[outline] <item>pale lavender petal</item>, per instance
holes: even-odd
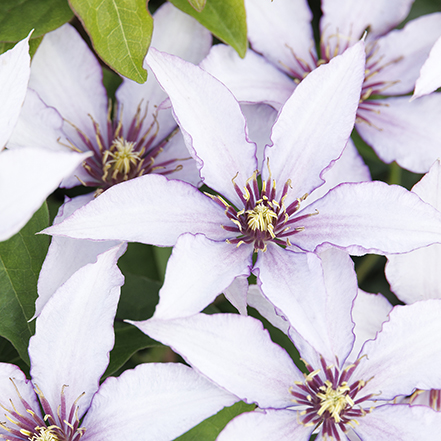
[[[27,407],[25,407],[20,399],[18,393],[29,404],[31,409],[41,418],[40,406],[37,400],[33,385],[31,381],[26,379],[25,375],[17,366],[6,363],[0,363],[0,388],[1,392],[0,399],[0,405],[2,408],[2,422],[9,428],[17,429],[17,426],[7,421],[5,417],[6,413],[5,408],[13,411],[14,407],[20,414],[25,415],[31,418],[29,414],[26,411]],[[1,434],[8,435],[9,432],[0,427],[0,437],[4,439],[8,439],[8,437],[2,437]]]
[[[67,281],[73,274],[88,263],[95,263],[98,255],[118,245],[119,241],[95,241],[53,236],[48,252],[40,272],[38,282],[38,297],[36,301],[34,318],[38,316],[42,309],[49,299],[61,285]],[[58,224],[76,210],[84,205],[93,199],[93,192],[67,201],[61,206],[57,215],[54,220],[54,224]],[[126,251],[126,245],[119,247],[118,258]]]
[[[290,410],[277,410],[270,409],[263,411],[255,411],[242,414],[232,420],[225,428],[215,441],[243,441],[249,439],[256,441],[266,441],[275,439],[278,441],[305,441],[309,440],[313,427],[302,425],[299,421],[297,412]]]
[[[224,210],[194,187],[186,183],[176,180],[171,180],[159,175],[146,175],[141,177],[124,182],[112,187],[61,223],[45,229],[44,233],[84,239],[132,241],[163,246],[173,246],[180,234],[187,232],[196,233],[203,233],[213,240],[225,240],[230,234],[220,227],[227,219],[224,214]]]
[[[378,181],[374,182],[341,184],[330,191],[327,195],[308,206],[297,215],[302,217],[306,213],[319,213],[302,219],[296,226],[306,228],[292,237],[291,243],[307,251],[312,251],[322,244],[326,246],[333,245],[345,249],[353,255],[360,255],[368,253],[385,254],[406,252],[441,241],[441,214],[428,204],[424,203],[419,197],[399,186],[391,186]]]
[[[246,140],[246,124],[238,103],[228,89],[221,83],[203,70],[174,56],[150,49],[147,58],[148,62],[158,80],[171,99],[174,114],[181,128],[188,148],[200,167],[201,176],[206,184],[221,193],[232,202],[239,206],[241,202],[232,185],[232,179],[236,178],[236,184],[243,188],[247,179],[251,177],[257,166],[255,154],[255,145]]]
[[[355,324],[354,332],[355,336],[355,342],[348,360],[355,361],[360,352],[360,350],[364,343],[368,340],[374,339],[379,331],[380,331],[383,323],[388,320],[388,316],[392,308],[392,306],[384,296],[380,294],[372,294],[359,290],[352,309],[352,317]]]
[[[258,285],[250,285],[248,291],[247,297],[247,301],[248,305],[254,308],[267,320],[275,327],[281,330],[285,334],[287,335],[290,324],[285,318],[278,314],[276,312],[275,306],[264,296],[261,290]]]
[[[235,396],[219,388],[187,366],[176,363],[150,363],[138,365],[134,370],[127,370],[118,378],[109,377],[101,386],[94,398],[82,425],[86,428],[82,441],[104,439],[108,441],[120,441],[121,439],[151,441],[170,441],[220,410],[225,406],[229,406],[238,400]]]
[[[438,125],[441,118],[441,94],[433,94],[411,102],[407,96],[390,98],[376,101],[380,107],[375,107],[379,112],[364,110],[359,113],[367,119],[368,123],[362,121],[355,125],[360,135],[376,152],[385,163],[396,161],[400,166],[416,173],[426,173],[437,158],[441,156],[441,138]]]
[[[78,32],[68,23],[56,30],[45,35],[32,61],[30,82],[29,87],[37,92],[43,101],[49,106],[55,107],[66,121],[74,124],[90,136],[94,136],[93,126],[89,114],[99,123],[101,132],[105,133],[106,128],[108,99],[106,91],[102,83],[102,70],[100,64]],[[75,129],[66,123],[63,128],[75,143],[80,139]]]
[[[331,62],[316,69],[303,80],[283,107],[273,128],[272,139],[274,146],[266,148],[265,153],[269,159],[269,167],[273,176],[277,179],[279,191],[283,189],[284,183],[290,180],[295,194],[294,199],[312,191],[324,182],[320,175],[330,162],[340,156],[352,131],[359,100],[361,84],[364,77],[364,44],[360,42],[341,56],[334,58]],[[267,167],[263,167],[264,179],[268,174]]]
[[[413,98],[417,98],[430,93],[441,87],[441,38],[439,38],[434,45],[430,52],[428,59],[424,63],[421,69],[420,74],[416,82]]]
[[[123,283],[124,279],[116,264],[119,249],[116,247],[99,256],[96,263],[87,265],[75,273],[66,283],[62,285],[46,304],[36,322],[36,334],[30,339],[29,350],[33,382],[40,388],[53,409],[59,407],[62,388],[65,384],[64,392],[68,409],[85,392],[78,402],[80,419],[88,408],[91,400],[99,385],[99,381],[109,362],[109,353],[114,344],[114,335],[113,324],[120,293],[120,287]]]
[[[244,58],[240,58],[237,53],[232,47],[220,44],[212,47],[207,57],[201,62],[200,66],[219,80],[229,88],[235,96],[237,100],[241,102],[264,103],[270,104],[277,108],[282,106],[292,93],[296,85],[287,75],[277,69],[260,55],[249,49]]]
[[[391,289],[404,303],[409,303],[430,298],[441,298],[441,275],[439,269],[439,265],[441,261],[441,245],[435,244],[430,246],[419,249],[409,253],[388,256],[388,261],[386,265],[385,272],[387,279],[391,285]],[[430,204],[439,210],[441,209],[441,165],[438,159],[431,168],[429,173],[424,176],[420,182],[415,185],[412,191],[421,197],[421,199]]]
[[[58,187],[63,178],[70,175],[76,167],[86,159],[87,155],[70,152],[54,152],[44,149],[30,147],[1,151],[0,156],[0,241],[5,240],[15,234],[23,227],[51,193]]]
[[[346,146],[340,158],[335,161],[332,166],[323,173],[323,178],[325,182],[322,186],[313,191],[308,197],[304,204],[309,204],[325,195],[329,190],[344,182],[362,182],[371,181],[371,178],[369,169],[358,152],[351,138],[349,138]]]
[[[248,283],[247,276],[240,276],[235,278],[231,284],[225,289],[223,293],[229,302],[238,310],[241,315],[247,315],[247,303]]]
[[[441,299],[431,299],[410,305],[394,307],[390,314],[390,320],[384,323],[381,331],[375,340],[370,340],[363,346],[360,355],[364,355],[353,374],[353,378],[368,381],[363,390],[364,394],[374,393],[377,398],[387,400],[392,399],[398,395],[410,395],[416,388],[425,390],[434,389],[441,389],[441,343],[439,337],[441,330]]]
[[[311,71],[315,66],[316,55],[312,29],[311,25],[312,15],[306,0],[293,0],[286,2],[269,2],[265,0],[246,0],[245,4],[247,13],[248,37],[254,50],[260,53],[277,67],[295,77],[302,79],[303,73]]]
[[[355,425],[354,430],[363,440],[392,440],[403,441],[426,440],[435,440],[441,430],[441,412],[436,412],[427,406],[410,406],[403,404],[391,404],[376,408],[364,417],[357,419],[357,425]]]
[[[246,119],[250,139],[257,144],[257,148],[256,155],[258,160],[259,170],[264,158],[264,150],[267,145],[271,144],[270,134],[271,136],[271,130],[277,116],[277,111],[271,106],[264,104],[247,104],[241,103],[241,109]]]
[[[414,0],[398,0],[394,1],[386,0],[372,0],[368,2],[356,0],[322,0],[322,6],[323,16],[320,23],[320,27],[322,32],[322,39],[326,41],[329,37],[333,37],[331,47],[332,51],[338,40],[341,46],[347,42],[352,43],[362,37],[366,29],[369,28],[369,36],[374,37],[384,34],[402,22],[408,14]],[[335,37],[339,34],[339,40]]]
[[[421,68],[424,62],[427,58],[432,47],[441,34],[441,13],[428,14],[409,22],[403,29],[393,31],[385,36],[378,39],[374,50],[379,52],[372,59],[380,59],[375,68],[382,68],[373,76],[371,80],[364,83],[366,88],[371,83],[385,82],[384,95],[390,95],[405,94],[411,92],[413,89]],[[369,59],[366,64],[369,66]]]
[[[199,312],[207,306],[232,283],[237,276],[249,276],[252,263],[253,246],[245,244],[237,247],[224,241],[220,242],[213,241],[201,234],[194,235],[190,234],[183,234],[178,239],[167,265],[164,284],[159,293],[160,299],[155,311],[154,317],[158,319],[169,319],[188,316]]]
[[[4,53],[0,57],[0,100],[1,104],[0,109],[0,151],[3,149],[11,134],[17,122],[22,105],[25,97],[30,73],[29,37],[16,44],[14,48]]]
[[[326,289],[324,283],[322,268],[320,259],[314,253],[298,253],[283,249],[275,244],[269,243],[266,252],[259,254],[255,267],[263,294],[277,309],[277,313],[288,320],[299,335],[293,336],[295,344],[304,358],[310,362],[316,355],[310,351],[310,345],[332,363],[335,362],[335,355],[329,342],[327,325],[325,320],[326,312]],[[309,343],[305,345],[305,340]]]
[[[267,331],[263,329],[261,322],[251,317],[234,314],[219,314],[211,315],[200,314],[190,317],[171,320],[158,320],[152,319],[142,322],[133,323],[149,336],[167,345],[184,357],[185,360],[197,370],[222,387],[247,402],[255,402],[262,408],[285,408],[294,404],[289,390],[296,380],[301,382],[304,378],[284,349],[272,342]]]

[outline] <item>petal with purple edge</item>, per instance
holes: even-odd
[[[228,87],[239,102],[266,103],[272,105],[279,109],[282,106],[292,93],[296,85],[288,76],[281,72],[268,62],[262,56],[249,49],[242,60],[233,48],[229,46],[219,44],[212,47],[209,54],[202,62],[200,66],[219,80]]]
[[[410,406],[403,404],[391,404],[378,407],[364,417],[358,419],[354,430],[362,439],[371,440],[390,439],[403,441],[424,440],[434,439],[441,430],[441,412],[436,412],[427,406]]]
[[[120,293],[120,287],[123,283],[124,279],[116,264],[119,247],[116,247],[99,256],[96,263],[87,265],[79,270],[65,283],[57,291],[46,304],[36,323],[36,334],[30,338],[29,349],[31,364],[31,374],[33,381],[41,390],[53,409],[57,409],[60,404],[61,392],[65,384],[64,393],[68,410],[81,395],[77,403],[79,407],[78,418],[82,417],[99,386],[99,381],[109,362],[109,353],[114,344],[114,335],[113,324]]]
[[[159,175],[146,175],[119,184],[110,188],[94,200],[74,213],[62,223],[48,228],[44,232],[48,234],[84,239],[105,240],[118,240],[138,242],[163,246],[173,246],[180,234],[188,232],[195,233],[203,233],[215,240],[224,240],[230,235],[220,227],[227,219],[224,214],[224,210],[193,186],[178,180],[171,180]]]
[[[38,297],[36,301],[36,308],[34,317],[38,316],[42,309],[49,299],[63,283],[65,283],[74,273],[87,264],[96,262],[98,255],[118,245],[119,241],[97,241],[74,239],[66,237],[53,236],[47,255],[41,269],[38,281]],[[77,209],[84,205],[93,199],[93,192],[67,201],[60,207],[58,214],[54,220],[54,224],[57,224],[70,215]],[[118,257],[125,252],[127,246],[120,246]]]
[[[0,57],[0,120],[0,151],[3,149],[15,126],[25,97],[30,73],[29,36],[17,44],[14,48],[4,53]]]
[[[197,162],[200,169],[201,176],[206,184],[222,194],[232,202],[240,207],[240,200],[233,187],[232,180],[237,176],[237,184],[243,188],[247,179],[251,177],[257,166],[255,154],[256,146],[246,140],[246,124],[238,103],[232,94],[222,83],[200,68],[177,57],[151,49],[147,56],[148,63],[162,87],[169,94],[172,104],[174,114],[180,126],[190,152]]]
[[[109,441],[118,441],[122,439],[150,441],[169,441],[187,431],[200,422],[217,412],[223,407],[231,405],[238,400],[235,396],[219,388],[187,366],[176,363],[149,363],[139,365],[133,370],[127,370],[118,378],[108,378],[99,389],[84,420],[85,434],[82,440],[96,441],[98,439],[105,439]]]
[[[368,182],[364,183],[344,183],[333,189],[326,195],[299,212],[299,217],[316,210],[316,215],[303,218],[299,226],[303,226],[304,230],[293,236],[292,243],[301,248],[308,251],[314,251],[321,245],[325,246],[332,245],[345,249],[353,255],[362,255],[368,253],[386,254],[406,252],[441,241],[441,214],[428,204],[424,203],[418,196],[396,185],[389,186],[382,182]]]
[[[441,299],[431,299],[410,305],[394,307],[390,314],[390,320],[384,323],[381,331],[375,340],[366,341],[359,355],[364,355],[354,372],[352,377],[368,382],[362,391],[366,394],[374,393],[379,399],[390,400],[399,395],[409,395],[416,389],[441,389],[441,343],[439,337],[441,333]]]
[[[436,13],[425,15],[409,22],[403,29],[393,31],[377,40],[373,49],[376,54],[371,58],[379,63],[373,68],[379,70],[373,75],[371,80],[366,81],[365,87],[369,87],[372,83],[376,84],[384,82],[384,95],[391,95],[405,94],[411,92],[413,89],[421,68],[424,62],[427,58],[432,47],[441,34],[441,13]],[[369,68],[369,57],[366,64]],[[366,48],[369,50],[369,43]]]
[[[424,63],[421,69],[420,74],[416,82],[413,98],[417,98],[430,93],[441,87],[441,38],[439,38],[431,50],[428,59]]]
[[[2,151],[0,155],[0,241],[5,240],[15,234],[23,227],[51,193],[58,187],[63,178],[70,176],[73,171],[88,155],[71,152],[54,152],[44,149],[29,147]]]
[[[167,345],[184,357],[187,362],[215,383],[249,403],[256,402],[261,408],[285,408],[293,405],[289,390],[295,381],[303,381],[303,376],[284,349],[272,342],[267,331],[263,329],[261,322],[251,317],[234,314],[216,314],[212,315],[198,314],[191,317],[171,320],[158,320],[152,319],[142,322],[131,322],[149,336]]]
[[[254,50],[260,53],[280,69],[301,80],[304,73],[315,69],[316,55],[312,29],[311,25],[312,15],[306,0],[293,0],[286,2],[268,2],[264,0],[246,0],[248,37]]]
[[[190,234],[183,234],[179,238],[168,261],[164,284],[159,293],[160,299],[155,311],[154,317],[158,319],[168,319],[188,316],[199,312],[207,306],[239,276],[249,277],[252,262],[253,246],[249,244],[243,244],[238,247],[229,243],[213,241],[201,234],[194,235]]]
[[[255,441],[267,441],[271,440],[284,441],[291,441],[294,439],[297,441],[305,441],[309,440],[314,427],[302,425],[298,420],[297,411],[268,409],[264,411],[256,411],[243,414],[233,419],[219,435],[216,441],[242,441],[248,439]]]
[[[316,69],[302,81],[280,111],[271,136],[274,146],[266,148],[265,153],[269,161],[269,167],[278,184],[279,192],[282,188],[289,179],[295,194],[294,199],[302,196],[323,184],[321,173],[331,162],[340,156],[352,131],[360,95],[361,86],[364,76],[365,53],[364,45],[361,41],[341,56],[334,58],[331,62]],[[268,175],[268,169],[264,167],[262,173],[264,180]]]

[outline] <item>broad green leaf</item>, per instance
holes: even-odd
[[[229,421],[242,413],[254,410],[255,405],[242,402],[238,402],[232,406],[224,408],[215,415],[205,420],[186,433],[175,439],[175,441],[214,441]]]
[[[174,5],[197,20],[217,37],[224,42],[232,46],[238,53],[240,57],[244,58],[247,48],[247,30],[244,0],[206,0],[206,4],[204,8],[201,12],[197,12],[186,0],[170,0]]]
[[[39,37],[59,27],[70,20],[73,16],[73,12],[70,8],[67,0],[0,0],[0,41],[11,42],[16,42],[26,37],[33,28],[33,38]]]
[[[34,38],[29,40],[29,51],[31,58],[33,57],[37,49],[43,38],[44,37],[37,37],[39,38]],[[9,42],[0,42],[0,54],[1,54],[13,48],[16,44],[16,42],[11,43]]]
[[[188,0],[188,1],[193,8],[197,11],[200,12],[204,9],[206,2],[206,0]]]
[[[28,323],[34,314],[35,302],[37,295],[37,282],[39,273],[49,245],[49,237],[45,235],[34,235],[49,225],[49,217],[46,203],[45,202],[22,230],[8,240],[0,243],[0,334],[11,342],[23,360],[29,363],[27,350],[29,339],[34,332],[34,322]]]
[[[143,62],[150,44],[153,27],[153,20],[147,9],[146,0],[69,0],[71,7],[82,23],[90,37],[95,50],[105,63],[118,73],[140,83],[146,82],[147,73],[143,66]]]

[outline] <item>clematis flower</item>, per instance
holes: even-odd
[[[327,250],[323,256],[324,281],[327,291],[326,301],[329,315],[317,317],[318,321],[323,320],[328,333],[322,337],[329,340],[328,355],[324,355],[314,344],[309,344],[308,337],[314,333],[313,328],[302,336],[303,342],[292,328],[288,328],[288,334],[296,345],[305,363],[307,373],[303,374],[295,365],[285,350],[272,342],[268,333],[255,318],[232,314],[198,315],[170,320],[152,319],[134,324],[151,337],[168,345],[184,357],[187,362],[215,383],[250,403],[256,403],[258,407],[255,411],[238,416],[229,423],[217,439],[231,441],[247,439],[262,440],[309,440],[312,433],[317,433],[317,440],[369,440],[392,439],[407,441],[418,439],[430,439],[441,427],[441,414],[427,407],[393,403],[397,395],[411,393],[422,384],[441,385],[439,340],[441,300],[431,300],[408,306],[396,306],[390,314],[390,318],[375,339],[366,342],[355,360],[349,357],[354,343],[353,325],[350,314],[357,288],[355,275],[347,257],[340,250]],[[311,299],[314,293],[312,289],[302,294]],[[292,317],[281,311],[290,326]],[[310,321],[310,327],[314,328],[317,322]]]
[[[117,102],[113,108],[102,82],[102,70],[100,64],[76,30],[68,24],[46,35],[33,58],[29,85],[30,89],[16,133],[9,143],[10,149],[34,141],[50,150],[61,151],[92,152],[91,156],[62,184],[66,187],[72,187],[81,183],[87,186],[98,187],[100,192],[120,182],[149,173],[156,173],[188,181],[196,185],[200,180],[197,170],[186,149],[169,109],[160,110],[159,105],[166,97],[151,74],[143,85],[124,78],[116,93]],[[207,54],[211,44],[211,34],[194,19],[167,3],[154,14],[155,28],[152,39],[152,47],[157,47],[164,51],[177,54],[197,64]]]
[[[149,65],[170,97],[174,113],[206,185],[217,191],[219,195],[205,195],[186,183],[150,175],[115,186],[59,224],[47,229],[46,233],[77,238],[136,241],[162,246],[174,246],[154,317],[165,319],[193,314],[201,310],[238,277],[247,277],[252,269],[266,295],[277,308],[297,311],[296,326],[301,327],[305,316],[315,316],[315,306],[303,299],[302,287],[318,269],[316,259],[308,253],[333,244],[356,254],[371,252],[402,252],[441,240],[441,214],[401,187],[372,182],[340,184],[322,197],[302,208],[311,193],[323,184],[323,174],[341,154],[352,129],[364,72],[364,48],[361,42],[340,56],[311,73],[298,87],[282,109],[272,129],[271,141],[275,145],[266,147],[264,164],[260,172],[254,143],[248,142],[246,124],[238,103],[222,84],[200,68],[170,55],[151,50],[148,57]],[[286,277],[293,271],[300,276],[293,282]],[[258,258],[253,265],[254,252]]]
[[[413,98],[417,98],[432,93],[441,86],[441,37],[435,43],[430,52],[429,56],[421,68],[420,75],[416,82]]]
[[[392,30],[405,19],[414,0],[378,0],[372,1],[348,0],[343,3],[339,0],[322,0],[321,5],[320,36],[319,53],[316,52],[311,22],[312,16],[306,0],[270,2],[263,0],[246,0],[248,35],[252,48],[243,61],[227,46],[215,46],[201,66],[218,78],[231,89],[239,101],[266,102],[279,107],[286,101],[298,83],[318,66],[328,61],[356,43],[367,29],[366,44],[366,72],[357,113],[356,128],[361,137],[371,146],[382,160],[388,163],[394,161],[413,172],[426,173],[437,156],[441,156],[441,142],[436,128],[441,115],[441,96],[435,94],[422,100],[410,102],[406,94],[412,92],[420,70],[435,42],[441,36],[441,13],[430,14],[411,21],[399,30]]]
[[[109,354],[114,342],[113,324],[123,278],[116,265],[118,246],[99,256],[97,262],[83,267],[68,280],[52,297],[36,321],[36,334],[30,339],[29,350],[32,380],[28,380],[17,366],[0,362],[0,405],[3,416],[0,423],[0,438],[12,441],[68,441],[137,439],[142,440],[172,440],[220,409],[237,401],[236,397],[218,388],[191,369],[181,364],[144,364],[125,372],[118,378],[109,377],[100,386],[99,381],[109,362]]]
[[[72,172],[88,155],[67,152],[59,153],[38,149],[33,149],[31,144],[27,144],[23,148],[12,151],[4,148],[16,125],[26,92],[29,77],[30,67],[28,36],[13,48],[0,56],[0,102],[2,103],[0,111],[0,241],[8,239],[22,228],[41,205],[49,194],[58,187],[61,180]]]

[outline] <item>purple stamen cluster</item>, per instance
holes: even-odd
[[[68,412],[64,391],[62,387],[60,404],[56,410],[52,409],[49,403],[37,386],[35,386],[36,392],[38,394],[41,406],[45,415],[42,419],[34,410],[33,411],[31,406],[20,394],[13,380],[10,379],[14,385],[19,399],[26,410],[26,414],[21,414],[14,405],[12,400],[10,400],[12,409],[1,406],[7,412],[6,417],[15,427],[5,423],[0,423],[1,427],[8,432],[8,435],[0,434],[0,439],[5,439],[9,441],[79,441],[86,429],[80,426],[77,402],[81,397],[76,400]]]
[[[373,395],[366,395],[356,399],[356,397],[367,383],[363,379],[351,382],[350,377],[359,363],[360,359],[341,371],[334,366],[326,366],[325,360],[321,358],[321,369],[315,371],[309,364],[305,363],[309,373],[305,378],[305,382],[297,382],[290,390],[291,395],[295,397],[294,402],[306,409],[299,411],[300,420],[303,425],[319,427],[324,438],[328,437],[337,441],[341,441],[339,430],[347,432],[348,428],[357,424],[357,419],[370,412],[362,408],[359,404],[370,399]]]

